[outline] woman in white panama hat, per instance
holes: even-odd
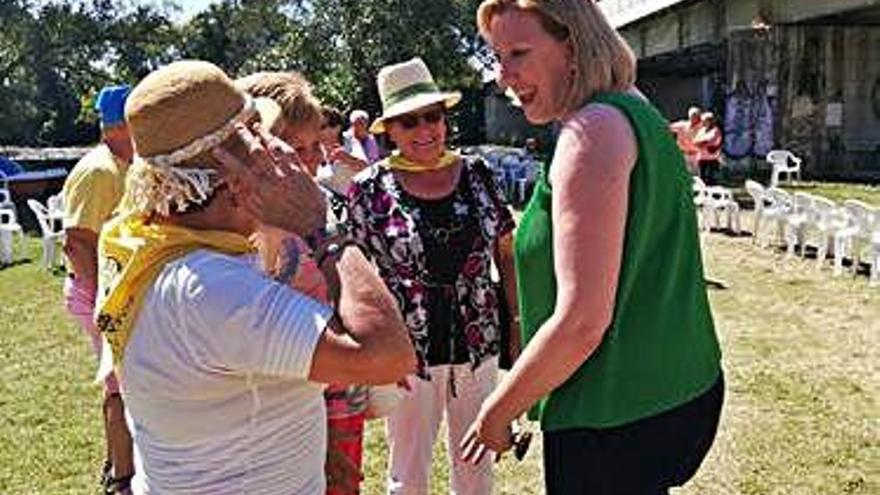
[[[264,130],[273,126],[264,118],[261,127],[253,127],[259,107],[218,68],[207,62],[183,61],[162,67],[142,80],[127,99],[126,112],[137,154],[129,175],[122,213],[103,228],[99,246],[98,324],[112,352],[112,364],[120,377],[135,446],[136,474],[132,483],[133,493],[168,494],[175,493],[324,495],[325,487],[326,414],[322,391],[324,382],[390,383],[415,367],[415,357],[392,298],[361,253],[327,225],[325,199],[312,179],[299,165],[291,148]],[[261,270],[248,236],[264,225],[295,233],[305,239],[336,300],[332,308],[272,279]]]
[[[501,308],[515,309],[515,285],[505,284],[506,293],[491,281],[490,270],[494,259],[505,280],[514,280],[509,246],[514,225],[511,215],[500,199],[489,171],[480,160],[454,153],[447,148],[446,111],[461,100],[460,92],[441,92],[421,58],[381,68],[377,79],[384,112],[371,126],[372,133],[386,132],[399,151],[358,175],[349,191],[349,219],[352,236],[368,250],[401,309],[419,358],[419,372],[406,380],[404,398],[386,421],[390,452],[389,494],[428,494],[432,449],[443,415],[447,417],[451,464],[451,491],[461,495],[492,493],[491,461],[473,467],[461,461],[454,450],[482,402],[494,386],[500,348]]]

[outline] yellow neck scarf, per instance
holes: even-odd
[[[405,158],[397,151],[390,156],[387,161],[387,166],[392,169],[413,172],[421,172],[439,170],[450,166],[456,163],[459,159],[459,155],[448,150],[444,150],[444,152],[439,159],[434,165],[429,166],[414,162]]]
[[[200,248],[205,248],[229,254],[241,254],[253,251],[251,244],[244,236],[228,231],[211,231],[190,229],[182,226],[157,223],[147,223],[145,216],[129,214],[120,216],[110,221],[105,227],[100,238],[98,250],[98,279],[97,324],[112,351],[113,364],[116,368],[122,363],[126,345],[132,332],[135,321],[149,287],[167,263]]]

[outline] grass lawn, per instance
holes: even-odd
[[[865,276],[831,278],[830,269],[815,272],[812,260],[785,260],[779,252],[754,247],[748,237],[730,237],[715,233],[704,238],[708,274],[727,283],[727,289],[712,289],[711,299],[724,351],[727,395],[718,439],[697,477],[676,494],[880,494],[880,433],[878,429],[880,310],[880,287],[868,288]],[[30,261],[0,270],[0,494],[97,494],[96,477],[103,455],[99,415],[100,388],[89,383],[94,367],[87,342],[61,309],[61,276],[48,274],[38,266],[38,243],[29,241]],[[496,494],[543,494],[539,437],[525,461],[519,464],[509,456],[496,469]],[[386,462],[381,423],[371,422],[367,431],[365,494],[382,494]],[[432,494],[448,493],[446,462],[436,462]],[[435,459],[446,460],[439,441]],[[867,199],[880,204],[876,187]]]

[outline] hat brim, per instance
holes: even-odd
[[[425,93],[413,96],[397,103],[384,110],[382,115],[375,120],[370,126],[369,131],[374,134],[380,134],[385,132],[385,122],[390,119],[439,103],[443,103],[446,109],[452,108],[462,100],[462,93],[455,91],[453,92],[447,92]]]

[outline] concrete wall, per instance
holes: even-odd
[[[730,34],[727,64],[727,99],[725,111],[725,151],[734,156],[749,155],[760,158],[771,147],[788,148],[804,158],[805,174],[816,177],[880,180],[880,53],[872,47],[880,46],[880,27],[857,26],[853,27],[792,25],[775,27],[768,31],[741,31]]]

